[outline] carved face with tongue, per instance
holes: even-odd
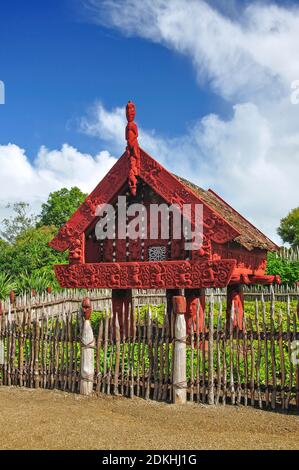
[[[85,320],[89,320],[92,312],[91,302],[89,298],[87,297],[85,297],[82,301],[82,312],[85,319]]]

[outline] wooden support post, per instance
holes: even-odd
[[[178,404],[185,404],[187,400],[186,366],[186,323],[185,319],[186,307],[186,300],[184,296],[173,296],[173,309],[175,316],[174,339],[175,337],[174,348],[173,377],[173,403]]]
[[[94,337],[90,321],[90,316],[92,311],[91,307],[90,298],[84,298],[82,302],[83,325],[82,329],[81,340],[81,365],[80,388],[80,394],[86,395],[90,395],[93,391],[94,373],[94,352],[95,344]]]
[[[127,335],[129,335],[128,325],[129,315],[130,317],[130,336],[133,332],[133,325],[132,306],[133,302],[132,297],[132,289],[112,289],[112,302],[113,320],[113,324],[114,338],[116,331],[116,324],[115,326],[116,319],[118,316],[119,323],[120,335],[123,336],[123,329],[125,325],[125,330]],[[123,324],[123,320],[125,324],[124,326]]]
[[[173,297],[181,295],[181,293],[180,289],[166,289],[166,306],[168,318],[168,322],[170,326],[170,340],[172,341],[174,337],[174,319],[172,315],[173,313]]]
[[[239,330],[243,330],[244,303],[243,288],[243,284],[233,284],[227,286],[227,308],[226,315],[227,323],[227,328],[229,331],[231,313],[233,306],[234,313],[234,317],[232,320],[232,324],[233,328],[238,328]]]
[[[191,325],[193,322],[193,331],[197,332],[197,327],[200,333],[203,331],[203,325],[205,306],[205,289],[185,289],[186,305],[186,314],[185,314],[187,334],[189,335],[191,330]],[[197,312],[199,312],[199,325],[197,326],[196,320],[197,316]]]

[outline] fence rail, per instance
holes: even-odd
[[[276,303],[273,295],[270,303],[262,298],[254,303],[252,309],[245,310],[242,330],[234,329],[232,318],[228,323],[221,298],[212,296],[208,302],[201,327],[198,313],[186,340],[186,388],[188,400],[199,403],[240,404],[283,410],[299,407],[299,390],[298,351],[299,340],[297,307],[294,302]],[[102,297],[93,301],[93,309],[103,311],[92,315],[91,323],[95,339],[95,352],[93,385],[96,393],[119,394],[130,397],[137,396],[149,399],[168,401],[173,399],[173,369],[175,342],[174,331],[175,315],[168,316],[164,307],[145,307],[135,299],[134,306],[127,316],[122,310],[114,318],[110,310],[110,301]],[[78,306],[79,298],[69,298],[62,301],[31,305],[0,317],[0,384],[52,389],[56,388],[77,393],[80,388],[80,364],[82,353],[82,326],[84,321]]]
[[[49,308],[59,311],[59,305],[65,304],[69,310],[71,305],[74,311],[80,307],[83,298],[87,296],[94,302],[94,309],[103,310],[110,308],[111,300],[111,289],[99,289],[85,290],[73,289],[71,290],[64,290],[60,292],[49,293],[45,292],[34,296],[28,295],[24,295],[17,297],[12,308],[9,299],[2,303],[2,314],[8,314],[10,310],[13,314],[33,308],[41,314]],[[244,300],[251,300],[260,299],[270,300],[273,292],[277,301],[287,301],[288,298],[292,300],[299,300],[299,286],[292,287],[281,285],[268,286],[252,287],[244,286]],[[136,304],[143,305],[153,305],[166,304],[166,292],[164,289],[156,290],[149,290],[135,289],[133,292],[133,300]],[[222,299],[222,301],[226,299],[226,289],[207,289],[205,294],[208,299],[213,295],[215,299]]]

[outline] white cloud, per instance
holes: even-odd
[[[45,146],[41,147],[35,159],[31,162],[23,149],[13,144],[0,145],[0,198],[1,202],[0,209],[0,220],[8,215],[10,211],[5,208],[7,204],[19,201],[24,201],[29,203],[35,212],[39,211],[41,203],[45,201],[51,191],[57,190],[63,187],[71,188],[73,186],[78,186],[83,192],[90,192],[106,174],[116,160],[105,150],[94,156],[88,154],[84,154],[68,144],[64,144],[60,150],[48,150]]]
[[[290,103],[291,83],[299,77],[299,6],[282,7],[267,2],[245,3],[230,1],[230,16],[225,15],[226,8],[216,8],[221,2],[207,2],[200,0],[123,0],[82,0],[93,11],[91,20],[119,30],[125,35],[138,36],[163,45],[189,57],[193,64],[200,87],[206,84],[232,104],[232,119],[225,120],[216,114],[199,119],[186,135],[171,140],[162,138],[154,131],[146,132],[141,129],[140,142],[143,148],[151,153],[171,170],[190,178],[205,188],[210,187],[217,191],[233,206],[250,219],[269,236],[279,242],[276,231],[280,218],[299,203],[299,191],[296,179],[299,172],[299,131],[298,127],[299,107]],[[99,115],[93,124],[103,139],[103,121]],[[120,115],[120,109],[110,115]]]
[[[147,0],[136,0],[83,0],[84,4],[93,10],[92,21],[117,28],[127,35],[137,35],[166,46],[190,57],[194,65],[200,83],[207,79],[216,92],[227,98],[232,99],[241,97],[246,99],[254,93],[264,93],[264,89],[271,79],[276,88],[289,87],[291,81],[299,77],[299,43],[298,39],[299,21],[299,7],[285,8],[275,5],[252,3],[246,8],[238,7],[240,14],[235,20],[225,16],[204,1],[198,0]]]

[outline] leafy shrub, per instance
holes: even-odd
[[[268,253],[267,268],[267,274],[274,275],[280,275],[282,282],[290,285],[295,283],[299,281],[299,261],[295,261],[287,259],[288,258],[277,257],[275,253]]]

